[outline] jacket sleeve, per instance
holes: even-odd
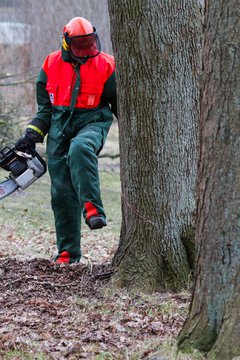
[[[28,125],[26,132],[35,138],[36,142],[42,142],[50,127],[52,114],[52,105],[49,98],[49,95],[46,89],[47,76],[43,69],[41,69],[38,76],[36,83],[36,93],[38,108],[38,110],[35,116]]]
[[[102,100],[108,102],[111,106],[111,110],[113,114],[117,117],[117,104],[116,85],[116,78],[115,71],[113,71],[113,72],[105,83],[102,95]]]

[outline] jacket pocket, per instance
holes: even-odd
[[[56,84],[51,83],[47,83],[46,88],[47,92],[48,90],[50,100],[53,105],[62,106],[69,106],[70,104],[71,86],[63,86]]]
[[[103,87],[99,85],[95,84],[82,84],[81,91],[77,99],[77,107],[93,108],[98,106],[100,104]]]

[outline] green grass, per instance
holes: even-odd
[[[10,351],[4,354],[4,358],[1,358],[1,352],[0,355],[0,359],[9,360],[47,360],[47,358],[44,354],[40,353],[32,353],[19,350],[20,351],[16,350],[14,351]]]
[[[120,184],[119,173],[115,172],[111,172],[101,171],[100,174],[101,187],[102,199],[106,213],[108,221],[109,228],[110,228],[114,235],[118,235],[120,230],[121,221],[120,190]]]
[[[205,358],[201,353],[194,349],[190,350],[188,354],[181,353],[177,351],[176,341],[171,339],[167,340],[161,341],[161,339],[153,339],[149,338],[149,339],[142,342],[140,347],[132,351],[126,348],[122,351],[118,353],[109,351],[104,351],[97,355],[91,357],[92,360],[114,360],[119,359],[123,360],[123,358],[130,360],[138,360],[147,358],[150,359],[155,359],[160,358],[164,360],[204,360]],[[48,356],[40,352],[29,351],[19,350],[4,352],[4,357],[2,357],[0,352],[0,359],[9,360],[47,360]],[[72,359],[78,360],[77,352]],[[148,352],[150,357],[145,357]],[[81,356],[81,350],[78,355]],[[216,360],[211,358],[210,360]],[[94,349],[94,343],[93,346]]]
[[[16,192],[4,199],[0,200],[0,252],[10,256],[23,256],[28,253],[31,257],[35,256],[48,258],[54,255],[55,247],[55,233],[54,220],[50,202],[50,183],[49,174],[45,175],[24,191]],[[87,243],[86,239],[90,238],[94,242],[99,240],[99,237],[109,239],[106,243],[110,245],[112,238],[116,240],[119,236],[121,221],[120,188],[119,172],[113,171],[101,171],[100,172],[100,177],[102,193],[102,198],[107,216],[108,221],[108,225],[103,231],[91,233],[82,219],[82,226],[83,244]],[[0,169],[0,182],[8,175],[6,171]]]
[[[47,173],[27,189],[18,193],[18,191],[8,197],[0,201],[0,251],[7,252],[11,255],[23,254],[27,252],[35,256],[49,257],[55,246],[55,235],[54,220],[50,202],[50,179]],[[112,239],[117,240],[119,236],[121,223],[120,187],[119,168],[119,158],[112,160],[107,157],[99,159],[99,170],[102,199],[107,217],[108,225],[102,232],[90,233],[88,228],[82,220],[82,225],[83,245],[89,237],[94,242],[105,236],[107,241],[110,245]],[[118,129],[117,124],[115,121],[111,128],[105,145],[102,154],[114,154],[118,153]],[[0,181],[3,181],[9,174],[0,168]],[[43,155],[45,150],[44,145],[38,145],[38,151]]]

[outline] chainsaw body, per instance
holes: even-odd
[[[8,179],[0,183],[0,199],[4,198],[12,193],[19,188],[23,190],[29,186],[42,176],[46,171],[46,163],[36,151],[32,149],[27,152],[28,153],[17,151],[9,147],[4,147],[0,152],[0,167],[9,172]]]

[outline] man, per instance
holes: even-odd
[[[48,132],[47,143],[48,167],[51,180],[51,202],[55,220],[58,254],[54,260],[58,263],[71,263],[80,261],[81,256],[80,241],[81,219],[82,214],[90,229],[98,229],[107,225],[100,194],[98,168],[98,156],[103,146],[113,118],[112,114],[117,115],[116,98],[115,66],[114,59],[111,55],[101,52],[100,43],[96,30],[87,19],[75,17],[63,29],[62,49],[51,53],[45,60],[36,82],[38,111],[35,117],[29,124],[23,137],[16,142],[15,148],[23,151],[29,148],[34,148],[36,143],[42,142]]]

